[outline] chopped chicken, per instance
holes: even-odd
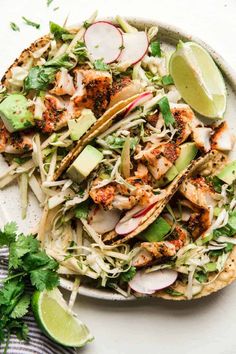
[[[143,164],[142,163],[138,163],[137,171],[135,172],[135,176],[136,178],[140,178],[141,179],[143,183],[147,183],[149,178],[148,173],[148,168]]]
[[[142,87],[140,83],[137,81],[132,81],[128,76],[121,78],[115,80],[112,85],[110,101],[109,107],[110,107],[123,100],[125,100],[131,97],[140,92]]]
[[[152,264],[155,259],[151,253],[147,250],[145,248],[141,248],[140,252],[135,256],[132,262],[132,265],[138,268],[140,267],[144,267]]]
[[[90,196],[96,204],[101,204],[104,208],[108,208],[109,204],[110,206],[113,201],[115,196],[115,186],[109,184],[105,186],[100,188],[92,188],[90,191]],[[94,187],[99,181],[99,180],[95,180],[94,183]]]
[[[55,84],[54,88],[50,90],[50,93],[53,94],[60,96],[63,95],[68,95],[72,96],[75,92],[74,84],[73,83],[73,79],[71,75],[69,74],[67,69],[63,68],[61,68],[60,71],[59,71],[56,73]]]
[[[167,241],[169,242],[175,246],[176,251],[183,247],[186,242],[187,238],[187,231],[183,228],[178,225],[176,225],[174,230],[173,231],[170,236],[170,240]]]
[[[209,209],[199,209],[199,211],[197,212],[192,213],[188,221],[187,226],[188,229],[191,236],[195,239],[196,239],[200,236],[207,230],[208,230],[211,225],[211,214]]]
[[[231,151],[233,147],[234,142],[234,138],[230,131],[228,126],[226,122],[222,122],[217,128],[216,126],[214,133],[211,137],[211,145],[212,149],[215,149],[225,151]]]
[[[70,119],[71,115],[67,110],[66,107],[66,102],[52,95],[51,95],[46,94],[44,100],[45,110],[43,113],[42,119],[36,121],[37,126],[44,132],[46,133],[50,133],[54,131],[56,131],[60,129],[67,124],[68,119]]]
[[[211,149],[211,145],[210,140],[212,132],[212,130],[211,128],[203,127],[200,127],[193,129],[193,139],[195,142],[198,148],[204,152],[209,152]]]
[[[173,164],[174,161],[178,158],[180,151],[179,147],[174,143],[168,143],[163,145],[159,148],[148,149],[143,153],[143,157],[142,159],[147,162],[147,167],[150,172],[155,179],[158,180],[163,177]]]
[[[206,179],[203,177],[194,177],[196,178],[191,178],[183,182],[179,190],[182,194],[194,204],[200,207],[201,208],[208,209],[209,206],[215,206],[219,195],[215,192],[211,185],[207,183]]]
[[[33,134],[31,133],[19,132],[13,133],[9,133],[3,125],[0,129],[0,153],[4,153],[2,152],[13,154],[18,154],[25,153],[31,150],[32,148],[32,144]]]
[[[76,107],[80,109],[85,108],[91,109],[94,113],[96,117],[100,116],[104,113],[107,108],[110,101],[111,86],[112,82],[112,77],[110,73],[104,71],[86,70],[82,70],[76,69],[74,70],[76,77],[76,90],[74,94],[71,99],[72,99]]]
[[[171,105],[171,111],[177,124],[176,123],[177,132],[175,136],[176,140],[176,142],[178,145],[183,143],[189,136],[194,128],[198,126],[200,123],[196,118],[193,111],[191,109],[188,105],[182,104],[173,104],[175,105]]]

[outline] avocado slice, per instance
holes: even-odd
[[[149,242],[153,242],[162,241],[164,237],[165,236],[166,236],[171,229],[171,227],[169,223],[163,218],[162,217],[158,217],[146,230],[139,235],[142,239]]]
[[[217,175],[218,178],[229,185],[230,185],[235,181],[236,177],[236,160],[235,160],[226,165]]]
[[[101,161],[103,158],[103,154],[98,150],[92,146],[91,145],[87,145],[72,164],[67,171],[67,175],[71,178],[70,179],[77,183],[79,183],[83,181]]]
[[[21,94],[9,94],[0,104],[0,116],[6,128],[10,133],[26,129],[34,125],[33,113],[28,109],[28,102],[25,96]]]
[[[72,119],[68,121],[68,125],[70,133],[70,136],[73,141],[75,141],[79,140],[96,121],[96,118],[93,113],[90,109],[82,109],[80,117],[77,118],[79,119]]]
[[[198,151],[198,150],[195,143],[191,142],[187,143],[185,143],[181,145],[180,144],[180,149],[181,149],[179,157],[177,159],[174,164],[176,168],[178,171],[179,172],[183,171],[190,163],[195,157]]]
[[[164,177],[158,182],[158,186],[164,186],[170,182],[182,171],[186,168],[195,157],[198,151],[198,150],[195,143],[191,142],[180,145],[180,154],[179,156],[172,167],[168,170]]]

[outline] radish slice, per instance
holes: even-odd
[[[164,269],[148,273],[145,273],[145,271],[138,271],[134,277],[129,283],[129,285],[134,291],[145,294],[152,294],[156,291],[163,289],[173,284],[176,280],[178,275],[177,271],[168,269]]]
[[[139,94],[141,95],[134,100],[134,101],[129,104],[126,110],[125,117],[132,111],[137,107],[143,104],[153,98],[153,96],[151,92],[146,92],[141,94]]]
[[[145,208],[144,208],[134,215],[133,214],[133,218],[137,218],[141,216],[143,216],[155,206],[157,202],[153,203]]]
[[[129,233],[136,229],[139,225],[142,219],[142,217],[138,217],[140,218],[130,218],[129,220],[122,222],[121,221],[116,225],[115,229],[116,233],[120,235],[124,235]]]
[[[99,234],[103,234],[110,231],[114,229],[120,218],[120,216],[121,212],[117,210],[104,210],[103,208],[99,207],[95,207],[89,212],[88,219],[89,219],[89,223],[94,230]]]
[[[114,62],[119,57],[121,53],[121,49],[123,46],[123,38],[122,34],[119,29],[118,29],[111,23],[103,21],[98,21],[91,25],[86,31],[84,37],[85,44],[93,60],[102,59],[108,64]]]
[[[138,62],[143,58],[147,51],[149,44],[148,38],[145,32],[141,31],[137,32],[131,33],[124,33],[123,36],[123,44],[124,48],[121,53],[118,59],[119,62],[126,62],[130,63],[130,65],[136,64]]]

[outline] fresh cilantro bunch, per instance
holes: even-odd
[[[39,291],[47,290],[51,290],[59,284],[59,278],[57,273],[58,263],[49,257],[45,252],[40,249],[40,242],[32,235],[25,236],[24,234],[17,235],[17,228],[16,224],[12,222],[5,225],[4,229],[0,233],[0,247],[7,246],[9,249],[9,255],[8,274],[7,278],[3,280],[3,285],[0,289],[0,343],[6,341],[5,353],[7,348],[10,336],[13,332],[20,339],[27,340],[28,336],[28,326],[23,322],[22,318],[28,311],[30,304],[30,294],[27,290],[25,284],[30,284]]]

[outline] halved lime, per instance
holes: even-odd
[[[202,115],[211,118],[222,118],[226,108],[226,87],[221,73],[209,53],[202,47],[196,43],[192,42],[188,42],[184,43],[180,41],[175,52],[172,55],[169,62],[169,69],[170,73],[173,78],[176,87],[182,96],[182,97],[193,109]]]
[[[41,292],[37,291],[33,294],[32,303],[32,307],[35,318],[39,326],[46,335],[56,342],[64,346],[73,347],[79,347],[83,346],[88,342],[92,340],[93,338],[88,329],[76,316],[70,312],[66,303],[58,289],[54,289],[48,292],[47,291]]]

